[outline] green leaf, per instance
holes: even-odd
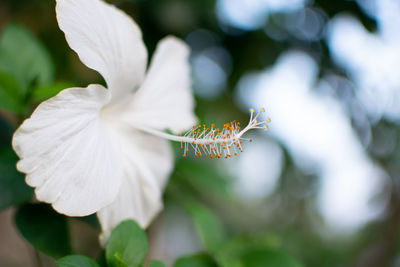
[[[173,267],[218,267],[218,266],[215,262],[210,256],[205,254],[200,254],[202,255],[194,255],[186,257],[179,258],[174,264]]]
[[[40,102],[47,99],[52,97],[59,93],[62,90],[68,88],[73,87],[73,84],[68,82],[59,81],[45,86],[39,87],[34,89],[33,97],[33,101]]]
[[[27,186],[24,180],[24,175],[18,172],[15,166],[18,159],[14,153],[10,148],[5,148],[0,150],[0,211],[5,209],[13,205],[21,204],[31,199],[33,195],[33,190]]]
[[[24,110],[24,106],[21,98],[19,95],[20,90],[19,86],[15,80],[12,76],[6,73],[2,72],[0,72],[0,109],[3,109],[18,113],[22,113]]]
[[[223,226],[220,220],[213,214],[211,210],[199,204],[192,203],[187,206],[193,220],[196,231],[200,239],[206,250],[213,252],[219,249],[220,246],[225,242],[226,234],[224,230]]]
[[[128,267],[128,264],[122,259],[122,255],[118,252],[116,253],[115,253],[113,257],[114,261],[114,266],[117,267]]]
[[[137,223],[132,220],[126,220],[121,223],[113,230],[106,246],[106,259],[109,266],[110,267],[124,266],[133,267],[139,266],[143,261],[147,252],[147,238],[145,233],[140,227]],[[127,265],[120,265],[124,263]]]
[[[150,260],[148,267],[166,267],[166,266],[163,262],[156,260],[152,260],[151,262]]]
[[[51,58],[47,51],[37,38],[22,26],[12,24],[5,27],[0,37],[0,71],[5,72],[13,76],[19,85],[21,96],[25,96],[27,89],[31,86],[33,82],[36,82],[38,86],[43,86],[49,84],[53,81],[54,69]]]
[[[48,255],[58,258],[70,254],[70,246],[69,233],[68,233],[66,217],[57,213],[47,204],[28,204],[19,208],[15,217],[15,221],[18,229],[24,238],[27,240],[37,249]]]
[[[81,255],[68,255],[56,261],[56,265],[59,267],[99,267],[101,266],[91,259],[85,256]]]

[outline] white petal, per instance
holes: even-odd
[[[194,106],[194,102],[190,88],[191,84],[190,79],[190,68],[188,60],[189,52],[187,45],[178,39],[173,37],[166,37],[161,41],[157,47],[147,75],[140,89],[129,99],[129,103],[122,106],[125,112],[120,118],[131,125],[140,125],[157,129],[169,129],[175,133],[189,128],[195,124],[197,120],[193,112]]]
[[[104,208],[97,213],[103,230],[103,236],[106,240],[112,229],[122,221],[129,218],[136,220],[142,227],[147,227],[151,221],[158,213],[162,207],[162,192],[173,166],[173,155],[168,141],[134,130],[126,130],[122,135],[120,130],[117,134],[119,137],[121,147],[124,152],[124,176],[121,189],[115,201],[110,205]]]
[[[17,165],[17,169],[26,174],[26,182],[31,186],[36,188],[35,192],[38,200],[52,204],[57,211],[71,216],[83,216],[93,213],[111,203],[118,192],[121,181],[122,163],[110,138],[109,130],[100,119],[99,111],[110,99],[109,91],[100,85],[91,85],[86,88],[72,88],[64,90],[54,97],[40,104],[31,116],[18,128],[13,137],[13,147],[20,159]]]
[[[147,52],[142,40],[141,31],[134,21],[124,13],[113,6],[105,3],[100,0],[57,0],[57,4],[56,9],[58,22],[61,29],[65,34],[67,41],[70,46],[79,56],[82,62],[89,67],[97,71],[103,76],[112,92],[113,101],[119,99],[140,85],[144,77],[147,60]]]

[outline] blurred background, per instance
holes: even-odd
[[[229,160],[183,159],[176,145],[176,165],[165,193],[165,209],[148,230],[151,256],[165,261],[170,265],[180,256],[196,253],[215,255],[219,258],[239,257],[244,266],[266,266],[254,259],[265,247],[276,249],[308,266],[400,266],[400,204],[399,185],[400,145],[400,2],[395,0],[121,0],[109,1],[133,17],[142,29],[144,41],[151,55],[158,41],[168,34],[177,35],[190,45],[193,88],[197,103],[196,112],[201,122],[219,125],[235,119],[245,125],[249,118],[249,108],[264,108],[271,121],[268,131],[253,131],[249,136],[254,142],[245,144],[243,154]],[[40,101],[52,96],[62,89],[72,85],[81,86],[102,81],[100,75],[84,66],[67,44],[55,18],[54,0],[0,0],[0,266],[53,266],[50,258],[33,250],[16,229],[38,217],[26,203],[31,202],[32,191],[24,185],[23,176],[15,172],[14,166],[16,159],[9,147],[12,132]],[[68,230],[65,237],[71,244],[70,251],[96,257],[101,253],[97,243],[98,228],[94,216],[83,220],[59,218]],[[223,246],[215,248],[211,239],[223,240]],[[47,208],[41,205],[40,212],[46,213]]]

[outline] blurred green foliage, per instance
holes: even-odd
[[[54,211],[49,205],[41,204],[26,204],[19,208],[15,216],[15,222],[18,229],[24,238],[32,244],[36,249],[56,258],[66,255],[71,253],[69,234],[67,227],[67,221],[66,217]]]
[[[54,71],[54,67],[49,54],[40,42],[28,31],[24,27],[11,24],[3,29],[0,39],[0,72],[5,73],[4,75],[0,75],[1,79],[2,97],[1,107],[22,114],[31,95],[30,89],[40,86],[47,86],[53,81]]]
[[[387,221],[378,222],[343,240],[330,240],[314,230],[315,224],[322,223],[312,204],[318,184],[317,178],[300,172],[288,157],[276,192],[256,205],[246,204],[232,194],[231,175],[217,167],[214,161],[183,160],[178,157],[174,172],[166,190],[165,199],[166,206],[178,204],[192,220],[193,226],[202,245],[202,252],[182,257],[176,260],[173,267],[246,267],[353,266],[381,239],[388,240],[386,231]],[[0,2],[0,15],[4,15],[0,22],[0,211],[12,206],[19,207],[15,217],[16,225],[22,236],[38,250],[59,259],[56,263],[59,267],[80,266],[105,266],[104,262],[97,262],[83,255],[67,255],[71,253],[68,224],[65,217],[54,212],[49,206],[42,204],[26,204],[32,198],[33,192],[24,182],[24,176],[16,171],[15,166],[17,159],[10,148],[11,134],[24,117],[29,115],[38,103],[56,94],[64,88],[96,82],[104,83],[97,74],[82,65],[75,54],[68,47],[55,19],[54,0],[7,0]],[[267,37],[262,29],[248,32],[238,31],[231,34],[220,27],[214,12],[215,1],[181,0],[127,1],[111,1],[132,16],[142,28],[144,39],[151,55],[159,39],[168,34],[174,34],[184,39],[195,30],[204,29],[216,36],[217,45],[227,50],[232,60],[232,70],[228,78],[226,90],[216,99],[197,99],[196,111],[201,121],[217,124],[234,119],[244,121],[248,118],[233,102],[232,92],[240,77],[249,70],[259,70],[271,65],[280,53],[290,47],[301,49],[309,52],[320,59],[323,70],[341,72],[335,69],[323,40],[313,41],[299,40],[291,36],[287,40],[279,42]],[[107,266],[142,266],[148,251],[146,233],[134,222],[126,221],[114,230],[105,251]],[[339,1],[315,0],[314,6],[323,9],[330,18],[343,10],[356,14],[369,29],[374,29],[375,23],[362,12],[353,1]],[[371,153],[393,174],[398,176],[399,150],[395,149],[392,155],[380,158],[373,150],[376,140],[372,140]],[[395,248],[389,249],[385,266],[395,266],[399,248],[399,238],[395,235]],[[383,129],[395,129],[396,148],[399,134],[397,126],[382,121],[373,128],[373,132]],[[150,261],[148,267],[164,267],[162,262]],[[304,193],[301,197],[293,196],[294,189]],[[98,227],[94,217],[90,217],[94,228]],[[296,184],[296,180],[306,181],[303,185]]]
[[[175,263],[173,267],[218,267],[218,266],[215,262],[209,255],[203,254],[198,254],[200,255],[195,255],[179,258]]]
[[[0,171],[1,175],[0,180],[0,211],[1,211],[14,205],[18,205],[24,203],[28,201],[32,198],[33,194],[33,190],[26,185],[24,179],[24,175],[18,172],[15,167],[16,166],[17,158],[13,151],[9,148],[0,149]]]
[[[211,252],[215,252],[219,250],[226,239],[225,234],[222,223],[218,219],[212,212],[205,207],[195,203],[190,203],[192,204],[187,204],[188,209],[194,222],[195,228],[198,235],[206,250]]]
[[[18,92],[20,91],[18,84],[12,76],[6,73],[0,73],[0,104],[1,108],[12,111],[18,113],[19,113],[23,112],[24,108],[23,104],[21,103],[20,102],[20,97]]]
[[[2,30],[0,38],[0,108],[10,111],[22,116],[30,115],[32,104],[36,104],[55,95],[64,88],[72,87],[72,83],[68,82],[58,81],[54,84],[54,64],[48,51],[36,37],[21,25],[13,24],[9,24]]]

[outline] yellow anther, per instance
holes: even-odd
[[[260,120],[259,117],[265,110],[264,108],[260,108],[255,115],[255,109],[251,108],[250,110],[251,114],[251,119],[246,127],[241,131],[240,123],[235,120],[224,124],[221,128],[215,128],[215,124],[210,124],[209,128],[204,124],[198,124],[189,129],[189,131],[182,137],[178,139],[181,143],[181,147],[184,157],[189,157],[188,152],[190,148],[193,148],[193,155],[196,157],[203,157],[202,152],[207,157],[216,159],[225,157],[226,158],[230,158],[239,154],[239,152],[243,152],[242,143],[242,139],[251,142],[254,140],[242,138],[243,134],[252,129],[262,129],[266,130],[269,129],[269,125],[270,119]]]

